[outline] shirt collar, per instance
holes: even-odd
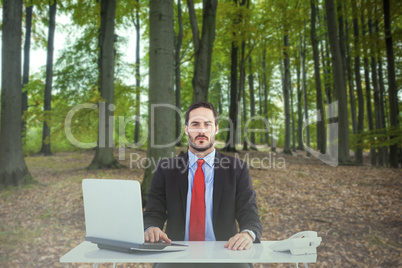
[[[215,157],[216,149],[214,149],[214,150],[203,158],[200,159],[202,159],[211,167],[213,167],[215,161]],[[191,168],[196,162],[199,158],[188,149],[189,160],[189,164]]]

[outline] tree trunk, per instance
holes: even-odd
[[[390,0],[383,0],[384,16],[384,22],[385,38],[387,57],[388,79],[389,95],[390,121],[390,128],[393,130],[397,130],[399,126],[398,117],[398,92],[396,84],[395,69],[393,46],[391,27],[390,4]],[[397,143],[390,145],[390,151],[389,156],[390,162],[390,166],[397,169],[399,165],[398,160],[398,150]],[[392,139],[396,138],[393,134],[390,138]]]
[[[380,93],[380,107],[381,121],[382,125],[381,127],[385,133],[387,127],[386,123],[386,119],[384,105],[385,100],[384,97],[385,89],[383,77],[383,72],[382,65],[383,67],[380,46],[377,46],[378,68],[379,87]],[[385,144],[382,148],[382,150],[384,161],[384,163],[387,167],[389,164],[389,157],[388,148]],[[376,29],[376,33],[379,34],[379,30],[378,21],[377,19],[375,25]],[[387,140],[387,138],[384,139]]]
[[[254,76],[252,64],[252,56],[250,55],[248,59],[249,67],[249,73],[248,77],[250,93],[250,113],[252,121],[256,114],[255,109],[255,105],[256,105],[255,101],[254,82]],[[257,150],[255,137],[255,133],[256,132],[252,131],[250,137],[250,143],[251,141],[250,148],[253,150]]]
[[[263,114],[262,99],[263,98],[262,93],[262,84],[261,77],[260,73],[257,74],[258,80],[258,88],[259,104],[259,114],[262,118]],[[260,137],[260,144],[264,144],[264,136],[266,135],[259,135]]]
[[[216,14],[217,10],[218,0],[203,0],[203,14],[201,38],[199,36],[199,31],[194,6],[193,0],[187,0],[188,8],[189,8],[190,20],[193,35],[194,57],[194,70],[192,83],[194,95],[194,102],[203,101],[208,101],[208,91],[210,79],[212,56],[212,52],[215,36]]]
[[[387,121],[387,117],[385,111],[386,111],[385,107],[386,105],[385,98],[385,94],[386,94],[384,82],[383,65],[382,58],[380,54],[379,54],[377,63],[378,65],[378,76],[379,80],[380,96],[380,105],[381,113],[383,117],[382,120],[382,124],[383,122],[382,128],[385,129],[389,127],[389,125]]]
[[[50,120],[51,104],[52,92],[53,70],[54,41],[55,27],[55,22],[57,6],[57,1],[53,1],[49,0],[49,23],[48,32],[47,53],[46,76],[44,100],[44,118],[42,138],[42,147],[40,153],[42,153],[46,156],[51,155],[51,131],[49,126]]]
[[[30,55],[31,36],[32,28],[32,16],[33,6],[31,1],[30,6],[26,6],[25,11],[26,15],[25,22],[25,33],[24,52],[23,75],[23,87],[24,87],[28,84],[29,80]],[[23,88],[22,95],[22,134],[23,142],[25,142],[26,132],[26,120],[24,114],[28,109],[28,92]]]
[[[378,82],[377,75],[377,71],[376,54],[375,56],[376,50],[376,46],[372,43],[374,42],[369,42],[371,43],[370,47],[371,55],[371,70],[373,86],[374,91],[373,92],[375,112],[375,123],[377,131],[380,131],[382,127],[382,117],[380,107],[380,95]],[[384,165],[384,160],[382,147],[378,148],[378,163],[379,167]],[[372,20],[370,17],[368,23],[369,31],[369,35],[372,36],[373,34],[373,25]],[[382,138],[378,141],[383,142]]]
[[[135,68],[136,90],[136,109],[135,107],[136,113],[136,118],[134,136],[134,143],[139,143],[140,139],[140,129],[141,121],[140,123],[141,114],[140,109],[141,97],[140,99],[141,93],[141,87],[140,66],[140,24],[139,13],[140,7],[139,0],[136,0],[138,6],[137,7],[135,17],[135,21],[134,26],[135,24],[136,37]]]
[[[266,58],[266,49],[264,46],[263,55],[263,59],[262,63],[263,71],[263,84],[262,84],[264,92],[264,117],[266,122],[268,122],[268,92],[267,77]],[[274,132],[271,126],[272,131],[271,140],[271,150],[272,152],[276,152],[276,145]],[[269,134],[267,131],[265,134],[265,141],[267,145],[268,147],[269,145]]]
[[[321,79],[319,61],[319,57],[318,42],[315,29],[316,23],[315,0],[311,0],[311,39],[313,51],[314,69],[315,80],[316,88],[316,102],[317,110],[320,114],[320,121],[317,117],[317,145],[319,150],[321,154],[326,154],[326,143],[325,124],[325,120],[322,96]],[[318,118],[318,112],[317,115]]]
[[[337,1],[337,7],[338,27],[338,40],[339,44],[340,52],[343,68],[343,76],[345,77],[344,86],[345,90],[347,88],[346,79],[346,52],[345,39],[344,28],[343,15],[343,11],[342,7],[343,5],[343,1]]]
[[[237,68],[238,48],[234,40],[231,45],[231,65],[230,88],[230,98],[229,117],[230,121],[229,122],[229,129],[226,140],[225,151],[234,152],[236,151],[235,145],[238,110],[237,107],[237,92],[238,94],[237,85]]]
[[[97,145],[95,156],[88,168],[89,169],[114,168],[119,168],[123,166],[115,159],[113,154],[114,142],[114,122],[113,118],[114,104],[114,62],[115,58],[114,41],[114,25],[116,6],[116,0],[101,0],[101,28],[99,34],[100,58],[99,57],[100,71],[100,89],[101,97],[105,102],[99,104],[99,126],[98,147]]]
[[[332,61],[334,80],[334,91],[338,101],[338,160],[340,164],[346,164],[350,163],[349,147],[349,123],[347,105],[346,82],[344,74],[341,51],[339,45],[337,34],[334,1],[332,0],[325,0],[325,5],[327,17],[327,24],[329,36],[329,39],[332,57]]]
[[[146,206],[146,194],[148,193],[152,179],[152,175],[155,169],[155,165],[160,158],[165,157],[173,157],[175,152],[174,147],[175,131],[171,126],[175,126],[175,111],[168,107],[160,107],[153,109],[156,105],[169,105],[174,106],[174,41],[174,14],[173,0],[151,0],[149,10],[150,25],[149,26],[150,40],[149,61],[149,135],[147,153],[147,158],[152,160],[150,165],[145,171],[144,179],[141,186],[142,190],[143,206]]]
[[[291,116],[292,136],[292,151],[296,152],[296,145],[295,128],[295,124],[294,109],[293,92],[293,90],[291,80],[291,76],[289,76],[289,81],[288,81],[290,93],[290,102],[291,112]],[[290,71],[290,68],[289,69]]]
[[[358,112],[357,129],[357,133],[358,137],[355,158],[355,164],[363,164],[363,139],[359,136],[363,133],[364,127],[364,100],[361,80],[360,69],[360,49],[359,34],[359,30],[357,10],[356,2],[352,0],[353,18],[354,40],[354,52],[355,56],[354,61],[354,69],[355,75],[356,87],[358,102]]]
[[[333,92],[333,90],[331,86],[331,81],[333,80],[333,76],[331,72],[331,57],[328,38],[328,33],[326,33],[325,49],[326,57],[326,67],[324,73],[326,74],[324,74],[326,78],[325,81],[325,91],[327,103],[328,105],[332,103],[333,97],[332,98]],[[331,133],[329,133],[329,137],[331,137]]]
[[[300,57],[298,57],[299,61],[298,59],[296,68],[297,78],[297,103],[298,123],[298,128],[297,132],[298,140],[298,144],[297,148],[298,150],[302,150],[304,149],[303,144],[303,139],[302,135],[303,131],[303,120],[302,101],[302,95],[303,93],[301,85],[301,81],[300,76],[301,78],[301,72],[300,68],[301,66],[300,61]]]
[[[22,0],[3,0],[2,29],[2,69],[1,102],[1,118],[0,141],[0,187],[12,185],[17,186],[35,182],[31,176],[24,161],[21,137],[21,106],[22,101],[21,72],[21,51],[22,19]]]
[[[223,112],[222,109],[223,111],[222,104],[222,97],[223,99],[222,92],[222,86],[220,82],[218,80],[217,84],[218,98],[218,113],[220,116]]]
[[[306,46],[306,38],[304,37],[300,34],[300,55],[302,70],[302,83],[304,102],[304,119],[306,134],[306,142],[305,146],[309,147],[310,149],[310,129],[309,125],[308,106],[307,90],[306,67],[306,60],[305,56]],[[311,155],[309,151],[307,149],[306,151],[306,156],[310,156]]]
[[[243,122],[247,122],[247,111],[246,107],[247,107],[246,101],[245,86],[246,79],[245,62],[245,41],[243,41],[242,44],[241,52],[240,67],[240,91],[242,94],[243,103],[242,101],[243,110]],[[248,150],[248,145],[246,139],[246,132],[243,138],[243,150]]]
[[[178,25],[179,30],[176,38],[175,53],[175,84],[176,92],[175,90],[176,103],[176,107],[179,111],[181,107],[181,56],[180,58],[183,36],[183,24],[182,19],[181,0],[178,0],[177,8],[178,14]],[[182,133],[181,116],[179,113],[176,113],[176,138],[180,137]],[[181,140],[180,138],[176,144],[176,146],[181,146]]]
[[[320,51],[324,73],[324,83],[325,95],[326,103],[327,105],[331,103],[331,89],[330,80],[332,80],[332,78],[329,69],[330,69],[329,56],[328,41],[327,43],[328,38],[328,34],[329,33],[325,32],[324,39],[321,39],[320,44]],[[320,10],[317,6],[317,11],[318,23],[320,29],[321,27],[321,17],[319,14],[319,10]],[[326,20],[325,15],[324,13],[323,15],[324,21]],[[328,133],[328,136],[331,136],[331,133]]]
[[[345,17],[345,22],[346,36],[345,40],[346,46],[346,69],[347,77],[349,88],[349,97],[351,112],[352,126],[353,134],[357,134],[356,107],[353,79],[353,75],[351,67],[352,65],[350,51],[349,32],[349,28],[347,19]],[[356,155],[356,151],[355,149],[355,153]]]
[[[366,90],[366,103],[367,115],[369,130],[371,133],[374,129],[374,126],[372,110],[371,101],[371,86],[369,74],[369,61],[367,57],[367,46],[363,48],[364,52],[364,71]],[[376,149],[372,146],[371,145],[370,152],[370,161],[371,165],[375,166],[376,164]],[[364,10],[362,9],[361,23],[362,25],[362,35],[364,38],[366,31],[364,15]]]
[[[235,145],[237,140],[238,108],[238,100],[240,96],[238,94],[238,81],[237,77],[238,73],[238,42],[234,39],[236,39],[237,32],[233,31],[233,40],[231,44],[231,63],[230,86],[230,97],[229,120],[230,118],[229,125],[229,130],[227,135],[226,144],[224,150],[230,152],[235,152],[236,150]],[[234,24],[236,25],[240,23],[241,17],[239,18],[234,18]],[[239,5],[244,5],[245,1],[243,0]],[[233,2],[237,5],[239,1],[235,0]]]
[[[285,119],[285,139],[283,153],[288,154],[293,154],[291,153],[290,144],[290,116],[289,97],[290,99],[289,92],[290,91],[289,84],[290,77],[289,62],[289,57],[287,52],[288,46],[288,35],[284,34],[284,45],[283,49],[284,61],[283,59],[284,65],[283,90],[284,105]]]

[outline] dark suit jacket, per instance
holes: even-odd
[[[213,201],[213,225],[216,241],[226,241],[234,235],[239,232],[236,223],[237,220],[240,230],[248,229],[253,231],[256,235],[255,243],[260,241],[262,229],[262,225],[259,218],[255,196],[251,181],[247,164],[242,160],[216,152],[215,159]],[[185,220],[188,184],[188,152],[170,159],[161,160],[158,164],[153,177],[144,214],[144,228],[146,229],[151,226],[158,227],[162,230],[167,219],[166,232],[169,238],[175,241],[183,241],[185,234]]]

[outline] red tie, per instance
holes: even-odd
[[[198,167],[195,173],[194,178],[192,193],[190,215],[189,238],[190,241],[205,241],[205,181],[204,174],[202,170],[202,166],[205,161],[202,159],[197,160]]]

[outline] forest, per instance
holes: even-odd
[[[75,226],[74,237],[82,226],[82,196],[77,196],[77,184],[86,176],[130,179],[130,171],[141,183],[144,205],[157,160],[163,157],[170,157],[187,150],[187,138],[184,134],[184,113],[193,102],[206,101],[214,104],[219,116],[219,132],[216,136],[215,147],[222,152],[247,159],[273,157],[286,163],[286,171],[294,174],[279,184],[308,186],[307,177],[327,178],[335,189],[324,191],[342,193],[345,185],[387,187],[380,195],[389,198],[380,205],[389,209],[387,227],[376,225],[375,230],[387,230],[367,238],[380,244],[371,254],[377,258],[372,265],[398,266],[401,247],[400,234],[402,221],[398,211],[398,192],[401,188],[402,142],[401,114],[402,104],[402,1],[392,0],[101,0],[2,0],[1,39],[0,195],[1,215],[7,216],[0,226],[0,245],[9,245],[0,251],[0,264],[19,266],[18,257],[13,265],[6,255],[20,256],[12,245],[21,241],[15,235],[24,230],[11,230],[12,220],[28,206],[29,199],[19,205],[20,196],[35,194],[35,199],[46,192],[41,186],[51,187],[52,197],[57,199],[56,191],[65,186],[74,201],[66,201],[75,216],[65,221]],[[252,173],[254,186],[262,197],[270,186],[264,178],[274,176],[284,177],[278,170],[261,175],[257,166]],[[61,219],[66,215],[52,214],[63,206],[55,203],[53,208],[35,216],[42,223],[57,218],[52,228],[58,229]],[[345,262],[351,267],[361,266],[366,255],[352,257],[346,252],[342,260],[325,262],[329,268]],[[32,69],[33,56],[39,48],[46,51],[46,65]],[[258,200],[267,218],[278,212],[265,200]],[[132,166],[133,156],[154,160],[144,167]],[[62,49],[54,50],[58,32],[66,36]],[[367,198],[365,190],[358,191],[359,202]],[[392,248],[389,260],[380,257],[387,249]],[[329,224],[327,220],[317,217],[315,223]],[[378,222],[378,211],[373,214],[373,222]],[[374,180],[366,183],[365,178],[372,176]],[[67,181],[58,183],[59,175]],[[39,257],[33,257],[29,261],[35,262]],[[127,58],[128,51],[135,57]],[[264,238],[280,239],[269,235]]]

